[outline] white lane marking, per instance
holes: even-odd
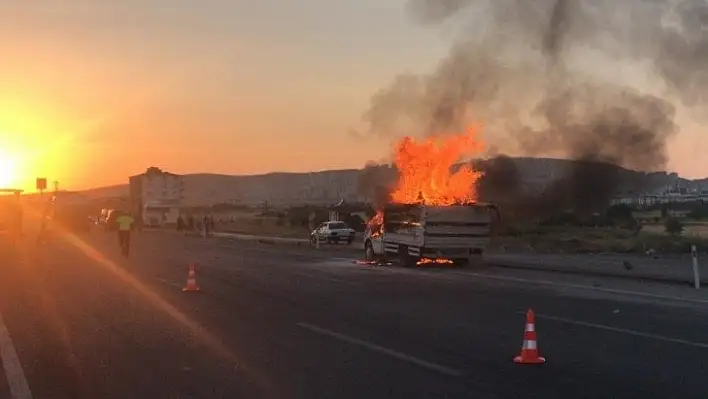
[[[266,253],[282,255],[299,256],[309,258],[330,260],[331,259],[352,261],[354,258],[333,258],[329,256],[333,254],[331,251],[323,250],[318,251],[314,250],[310,252],[304,251],[289,251],[285,250],[281,247],[267,248],[235,248],[231,246],[223,245],[219,245],[219,249],[230,249],[244,252],[259,253]]]
[[[297,323],[298,326],[311,331],[314,332],[332,337],[351,344],[366,348],[373,351],[385,354],[400,360],[447,375],[458,377],[462,375],[462,372],[443,366],[439,365],[405,354],[361,340],[338,333],[305,323]]]
[[[662,335],[615,327],[605,325],[586,322],[535,313],[537,318],[588,327],[614,332],[626,334],[645,338],[657,340],[701,348],[708,349],[708,343],[690,341],[682,339],[667,337]],[[526,314],[526,311],[518,311],[517,314]]]
[[[498,280],[528,283],[536,283],[559,287],[581,289],[596,291],[619,294],[640,296],[659,299],[680,301],[685,302],[690,302],[704,305],[708,305],[708,300],[704,300],[685,297],[663,295],[616,289],[589,286],[577,284],[561,283],[544,280],[520,278],[516,277],[498,276],[481,273],[471,273],[453,272],[449,274],[464,276],[472,276]]]
[[[325,273],[332,269],[313,267],[309,265],[301,263],[296,263],[293,268],[289,270],[288,276],[295,276],[315,280],[324,281],[353,286],[357,286],[360,284],[354,281],[337,278],[329,277],[327,275],[332,273]],[[210,269],[224,270],[229,272],[238,273],[243,275],[246,269],[216,264],[217,265],[209,265]],[[302,265],[312,270],[320,272],[326,272],[321,275],[312,274],[304,272],[293,271],[300,268]],[[168,284],[168,282],[162,281]],[[155,279],[162,280],[157,278]]]
[[[291,272],[290,275],[296,276],[300,277],[314,280],[331,282],[346,285],[355,286],[359,284],[349,280],[345,280],[337,278],[330,277],[323,275],[316,275],[312,274],[295,272]]]
[[[357,260],[358,259],[353,258],[337,257],[327,258],[328,261],[339,262],[346,262],[347,265],[351,264]]]
[[[179,284],[171,282],[165,279],[157,277],[154,277],[155,281],[156,279],[157,281],[170,286],[178,288],[182,288]]]
[[[0,316],[0,355],[8,383],[12,399],[32,399],[32,395],[22,367],[8,330],[1,315]]]

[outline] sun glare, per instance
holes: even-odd
[[[4,151],[0,150],[0,188],[9,188],[15,180],[17,176],[15,175],[16,171],[15,166],[16,168],[15,162],[12,156]]]

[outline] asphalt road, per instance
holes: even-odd
[[[28,241],[17,248],[2,248],[3,277],[0,281],[0,353],[4,370],[0,380],[0,397],[25,398],[463,398],[570,397],[705,398],[705,359],[708,352],[708,301],[698,297],[686,303],[668,296],[639,293],[644,288],[606,290],[593,283],[583,290],[566,281],[529,283],[542,278],[521,271],[455,270],[445,269],[415,270],[354,264],[351,251],[324,250],[196,238],[164,233],[138,233],[130,260],[120,257],[115,236],[97,232],[85,237],[64,237],[39,248]],[[549,362],[539,366],[520,366],[510,361],[520,350],[527,307],[536,310],[539,349]],[[201,293],[183,293],[189,262],[198,263],[197,280]]]

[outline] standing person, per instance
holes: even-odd
[[[183,217],[182,219],[182,215],[179,215],[176,222],[176,227],[178,232],[182,232],[184,229],[184,225],[185,223]]]
[[[23,220],[23,210],[19,193],[15,193],[12,203],[10,214],[11,220],[10,224],[11,230],[11,236],[13,243],[16,243],[20,238],[22,234]]]
[[[46,244],[48,240],[48,237],[51,223],[53,218],[54,204],[54,197],[52,197],[47,203],[43,212],[40,224],[40,227],[37,238],[37,244]]]
[[[130,250],[131,231],[135,222],[132,216],[128,213],[121,215],[117,217],[116,222],[118,225],[118,237],[119,245],[124,256],[128,258]]]

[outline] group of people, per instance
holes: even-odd
[[[180,215],[177,220],[177,231],[181,232],[192,231],[196,230],[202,231],[207,235],[214,231],[214,225],[215,225],[213,217],[210,215],[204,215],[200,220],[196,220],[193,215],[189,215],[186,220]]]
[[[127,257],[130,253],[131,233],[135,225],[135,220],[130,213],[123,213],[116,218],[118,242],[121,249],[122,254]],[[52,198],[45,207],[40,221],[39,231],[37,237],[37,244],[43,244],[47,243],[51,229],[51,225],[54,221],[55,215],[54,198]]]
[[[130,213],[123,213],[116,220],[118,227],[118,241],[124,256],[129,256],[131,239],[131,232],[136,225],[136,222]],[[214,218],[210,215],[204,215],[199,221],[195,220],[194,216],[190,215],[186,220],[180,215],[177,220],[177,231],[193,231],[195,227],[206,235],[208,235],[214,231]]]
[[[129,256],[131,244],[131,232],[136,226],[136,222],[130,213],[123,213],[116,218],[118,243],[124,256]],[[185,218],[181,215],[177,218],[177,230],[181,232],[186,231],[202,231],[206,236],[214,231],[215,222],[211,215],[205,215],[200,219],[196,219],[192,214]],[[51,224],[54,217],[54,210],[53,201],[49,201],[41,217],[40,227],[37,239],[37,244],[43,244],[47,242]],[[13,224],[17,233],[21,230],[21,221],[22,217],[20,208],[17,213],[17,219]]]

